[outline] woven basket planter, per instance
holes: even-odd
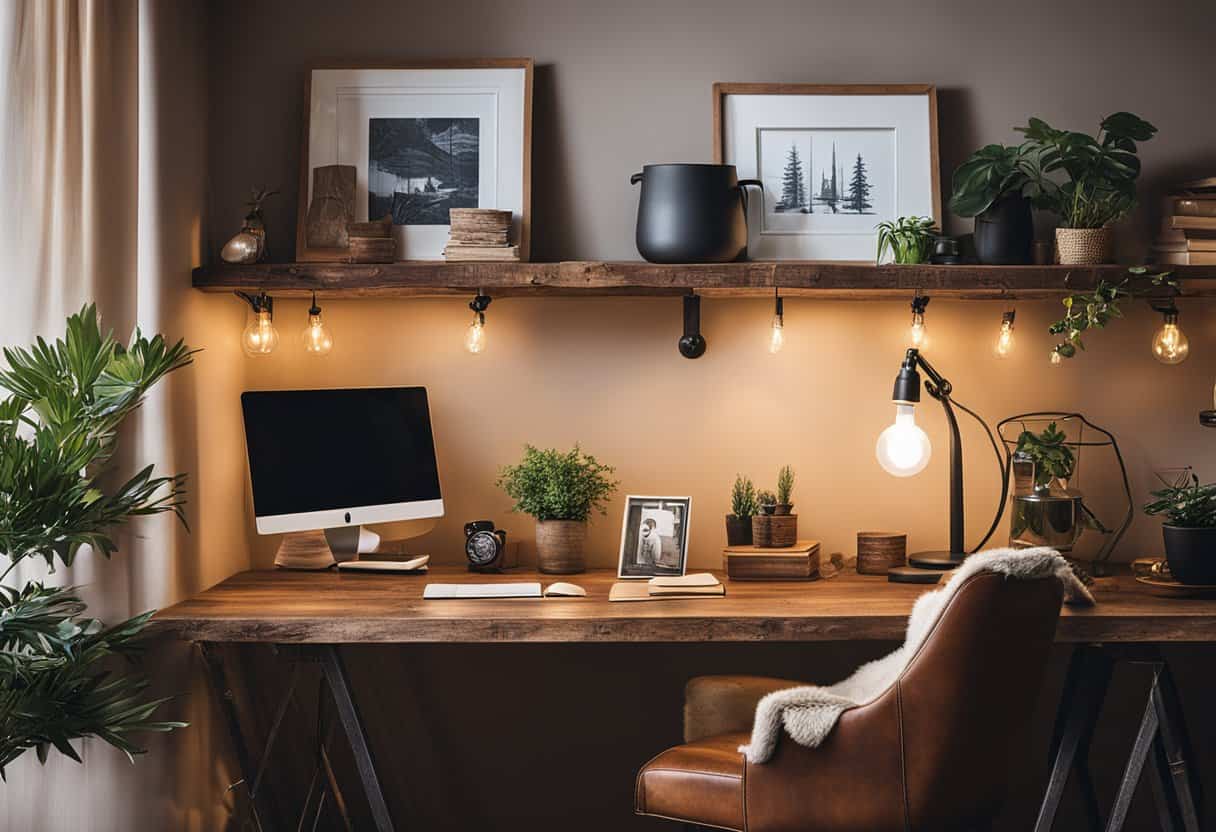
[[[586,568],[585,545],[588,524],[584,521],[552,520],[536,522],[537,565],[540,572],[548,574],[570,574],[583,572]]]
[[[1063,265],[1097,265],[1111,262],[1113,236],[1110,228],[1095,229],[1059,228],[1055,229],[1057,261]]]

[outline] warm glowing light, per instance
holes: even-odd
[[[1059,351],[1053,350],[1050,356],[1050,365],[1053,367],[1058,367],[1062,365],[1063,359]]]
[[[474,312],[472,321],[466,330],[465,347],[471,354],[478,354],[484,351],[486,346],[486,339],[484,313]]]
[[[927,465],[931,456],[931,444],[925,432],[915,424],[913,406],[909,404],[896,404],[896,421],[881,433],[876,444],[876,456],[879,463],[884,470],[897,477],[907,477],[920,473]]]
[[[999,359],[1007,359],[1014,349],[1014,311],[1009,311],[1004,313],[998,335],[994,345],[994,356]]]
[[[925,348],[929,344],[927,329],[923,312],[914,311],[912,315],[912,320],[909,331],[909,346],[921,349]]]
[[[307,325],[304,329],[301,336],[306,352],[311,355],[321,356],[328,355],[333,347],[333,337],[319,314],[309,314]]]
[[[1169,365],[1179,364],[1186,359],[1189,353],[1189,341],[1178,325],[1178,313],[1174,311],[1167,311],[1164,315],[1164,323],[1154,336],[1152,343],[1153,356],[1161,363]]]
[[[263,309],[254,313],[254,318],[243,330],[241,341],[242,348],[247,355],[254,357],[268,355],[276,348],[279,342],[279,335],[273,324],[271,312]]]
[[[784,344],[784,335],[783,316],[779,314],[773,317],[769,348],[770,353],[774,354],[780,351]]]

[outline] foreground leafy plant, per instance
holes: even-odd
[[[118,427],[142,402],[147,391],[165,375],[191,363],[193,353],[180,341],[170,347],[159,334],[148,340],[137,330],[126,348],[101,331],[94,305],[69,318],[65,337],[50,344],[41,338],[29,349],[4,349],[7,369],[0,372],[0,385],[9,392],[0,402],[0,550],[10,559],[0,581],[26,558],[42,558],[53,572],[57,563],[71,565],[83,545],[107,557],[118,549],[111,536],[113,528],[134,517],[173,511],[182,522],[184,475],[154,476],[150,465],[115,487],[107,463],[113,457]],[[167,731],[182,724],[150,719],[163,700],[145,700],[143,676],[113,676],[106,659],[135,652],[134,640],[152,613],[145,613],[107,629],[97,620],[83,617],[85,607],[72,588],[48,588],[34,581],[21,589],[0,589],[0,770],[32,747],[44,762],[51,747],[79,761],[69,742],[76,738],[96,736],[132,756],[143,752],[126,736],[137,731]]]
[[[1091,329],[1101,329],[1115,319],[1124,317],[1120,304],[1125,299],[1161,294],[1162,290],[1177,290],[1178,284],[1170,272],[1150,274],[1145,267],[1133,267],[1128,270],[1130,275],[1149,278],[1149,285],[1145,287],[1132,286],[1130,277],[1114,284],[1101,280],[1092,292],[1069,295],[1061,300],[1065,310],[1065,316],[1049,325],[1048,333],[1065,336],[1065,340],[1053,347],[1052,362],[1057,363],[1062,359],[1075,357],[1078,349],[1086,349],[1080,334]]]
[[[583,453],[578,445],[566,453],[551,449],[541,450],[526,444],[520,464],[501,468],[497,483],[516,503],[512,510],[532,515],[538,521],[559,520],[586,521],[594,510],[604,515],[606,501],[615,491],[618,483],[610,477],[615,468],[599,463],[595,457]]]
[[[1187,528],[1203,528],[1216,527],[1216,484],[1201,485],[1198,476],[1188,470],[1173,483],[1164,483],[1166,487],[1150,493],[1155,499],[1144,506],[1145,513],[1149,515],[1165,515],[1167,524]]]
[[[932,242],[938,231],[932,218],[926,217],[901,217],[894,221],[886,221],[879,223],[876,227],[878,231],[876,262],[880,264],[889,249],[895,264],[919,264],[927,261],[931,252]]]

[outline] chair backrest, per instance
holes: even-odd
[[[994,573],[980,573],[966,580],[949,602],[926,639],[897,681],[908,811],[912,830],[955,828],[961,819],[989,817],[1003,800],[1012,750],[1024,739],[1042,681],[1062,601],[1062,587],[1056,578],[1014,579]]]

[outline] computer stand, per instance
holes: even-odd
[[[288,533],[284,537],[275,556],[275,565],[280,568],[314,570],[326,569],[337,563],[355,559],[361,553],[371,553],[377,549],[380,539],[375,533],[358,526],[349,526],[330,529]]]

